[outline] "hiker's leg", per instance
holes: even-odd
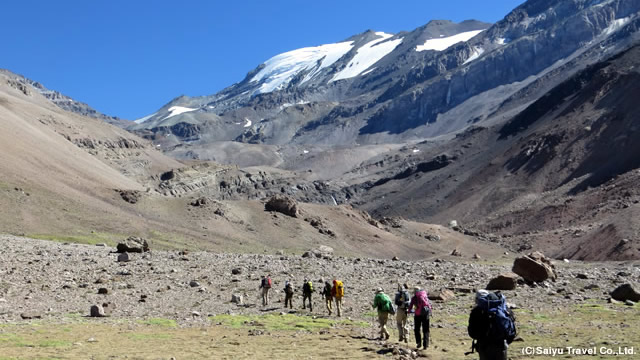
[[[421,326],[422,324],[420,320],[420,317],[416,315],[415,317],[414,315],[414,333],[416,341],[417,347],[420,347],[422,343],[421,340]]]
[[[403,338],[405,342],[408,342],[408,332],[409,334],[408,327],[408,313],[405,309],[404,314],[404,320],[402,325],[403,331]]]
[[[426,349],[429,345],[430,325],[430,319],[428,315],[425,315],[423,321],[423,334],[424,332],[423,347]]]
[[[389,313],[385,313],[387,312],[383,313],[383,328],[384,334],[386,339],[389,339],[390,335],[387,329],[386,325],[388,321]]]
[[[270,288],[266,288],[266,305],[269,305],[269,296]]]
[[[404,320],[406,320],[406,314],[402,309],[398,309],[398,310],[396,314],[396,323],[398,331],[399,341],[403,341],[404,337],[404,333],[403,328],[404,324]]]
[[[384,330],[385,325],[383,317],[384,314],[386,314],[382,312],[378,312],[378,319],[380,330],[380,336],[379,334],[380,339],[384,339],[384,335],[385,329]]]
[[[309,306],[311,313],[313,310],[312,295],[313,294],[309,294]]]
[[[342,308],[342,297],[336,297],[337,314],[339,318],[341,316]]]

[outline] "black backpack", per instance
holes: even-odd
[[[469,319],[468,332],[469,336],[476,340],[492,342],[498,342],[506,340],[509,345],[515,338],[517,334],[515,323],[516,322],[514,314],[506,305],[506,300],[503,295],[498,293],[493,298],[489,295],[479,299],[478,304],[472,311]]]
[[[410,299],[408,292],[405,290],[403,290],[396,293],[394,302],[397,307],[404,307],[408,306]]]

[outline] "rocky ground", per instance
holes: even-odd
[[[510,272],[514,259],[508,255],[495,259],[459,260],[453,261],[440,259],[410,262],[399,260],[338,257],[327,253],[305,257],[283,253],[276,255],[236,255],[204,252],[154,251],[142,254],[131,253],[129,262],[119,262],[115,247],[58,243],[3,235],[0,241],[3,250],[0,254],[0,347],[12,345],[2,336],[25,327],[14,327],[22,325],[65,323],[89,315],[90,306],[107,303],[108,322],[138,323],[158,319],[175,322],[180,328],[205,327],[225,324],[230,318],[294,315],[327,318],[319,294],[315,294],[313,313],[301,309],[301,290],[296,293],[293,310],[284,309],[282,289],[286,279],[301,287],[304,278],[310,278],[319,292],[321,286],[320,279],[344,279],[346,291],[343,322],[332,323],[332,331],[349,331],[363,335],[363,351],[393,350],[390,343],[374,342],[373,315],[370,305],[376,287],[381,286],[388,292],[394,292],[398,283],[424,286],[433,295],[440,293],[445,300],[435,300],[432,326],[435,338],[440,338],[439,354],[458,348],[466,348],[471,344],[466,336],[466,320],[472,304],[475,289],[486,287],[490,279],[499,274]],[[626,335],[608,341],[632,345],[640,340],[637,320],[640,314],[634,303],[624,304],[611,299],[609,292],[625,282],[637,287],[640,282],[640,263],[626,262],[586,263],[572,262],[555,262],[558,279],[527,286],[521,279],[515,291],[505,291],[508,301],[516,308],[523,340],[530,341],[556,331],[556,327],[546,328],[555,316],[569,319],[593,308],[593,314],[582,316],[580,321],[592,322],[591,315],[601,320],[593,320],[598,332],[613,334],[620,330]],[[261,306],[258,289],[261,275],[270,273],[274,283],[270,306]],[[570,326],[557,334],[569,342],[577,339],[579,328]],[[243,296],[242,304],[231,303],[232,294]],[[606,316],[621,316],[609,321]],[[597,342],[603,339],[591,338]]]

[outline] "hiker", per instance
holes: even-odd
[[[409,304],[409,310],[414,312],[414,331],[416,343],[416,347],[419,349],[422,344],[423,349],[427,349],[429,345],[430,323],[429,319],[431,314],[432,308],[428,298],[427,292],[418,286],[414,287],[414,295]]]
[[[331,295],[335,298],[337,315],[339,317],[341,317],[342,309],[342,303],[344,295],[344,286],[343,282],[334,278],[333,282],[333,286],[331,290]]]
[[[303,309],[306,309],[306,299],[310,300],[309,301],[309,308],[312,313],[313,310],[312,297],[312,293],[314,292],[313,288],[312,283],[309,279],[304,279],[303,288]]]
[[[476,294],[476,304],[472,311],[469,318],[468,333],[473,338],[471,354],[477,349],[480,360],[507,360],[507,353],[508,345],[515,339],[516,335],[515,317],[511,311],[507,306],[505,297],[499,292],[492,293],[486,290],[478,290]]]
[[[330,282],[329,284],[329,281],[320,280],[324,282],[324,287],[321,294],[324,296],[326,307],[328,311],[328,314],[331,315],[332,313],[332,301],[333,303],[332,286]]]
[[[389,332],[387,331],[386,324],[387,323],[389,314],[393,314],[395,310],[391,301],[387,294],[385,294],[382,288],[377,288],[373,303],[373,307],[377,309],[379,325],[380,327],[380,340],[388,340],[390,336]]]
[[[410,298],[408,290],[408,286],[406,283],[402,286],[398,283],[398,291],[395,296],[394,302],[397,307],[396,318],[397,326],[399,334],[399,342],[408,342],[407,334],[408,336],[407,319],[408,312],[409,310]]]
[[[292,303],[293,293],[294,295],[294,290],[293,286],[291,282],[287,280],[285,284],[284,292],[285,296],[285,303],[284,307],[286,308],[288,303],[291,310],[292,309],[293,309]]]
[[[269,292],[272,286],[272,282],[270,278],[270,274],[265,277],[266,276],[262,276],[261,285],[260,284],[260,289],[262,289],[262,298],[263,306],[267,306],[269,303]]]

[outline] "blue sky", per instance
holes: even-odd
[[[307,1],[295,0],[194,1],[74,0],[48,1],[22,0],[6,2],[2,6],[3,14],[0,29],[3,35],[1,47],[0,66],[28,77],[78,100],[85,102],[102,112],[127,119],[135,119],[151,113],[179,95],[195,96],[212,94],[244,78],[247,72],[274,55],[298,48],[336,42],[369,29],[391,33],[414,29],[434,19],[446,19],[458,22],[467,19],[496,22],[525,0],[498,0],[489,2],[472,0],[412,0],[408,1],[348,0]]]

